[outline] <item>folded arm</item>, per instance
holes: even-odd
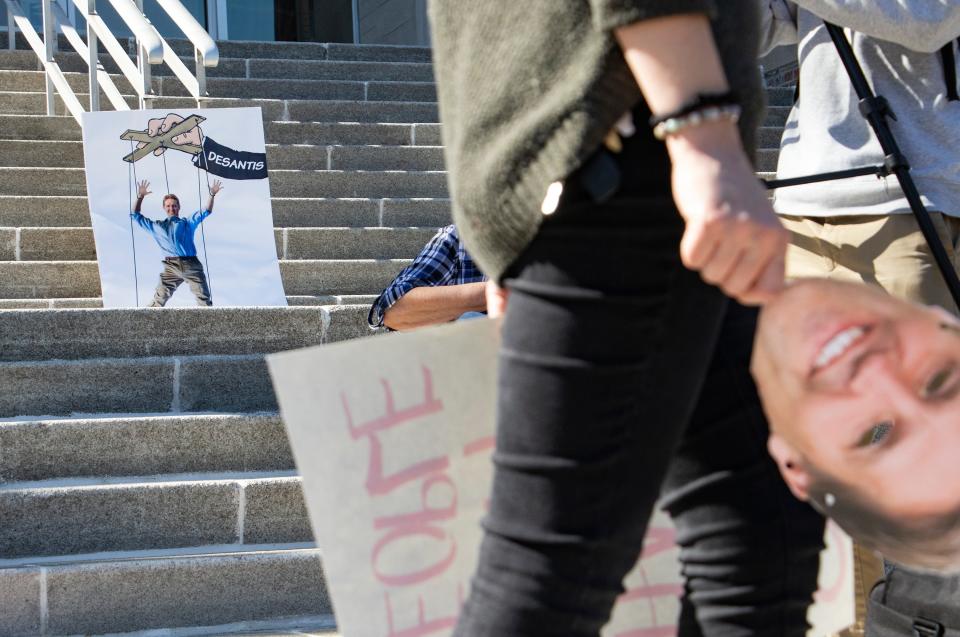
[[[387,326],[393,329],[408,329],[426,324],[449,321],[467,311],[476,310],[475,290],[464,285],[454,285],[461,265],[458,256],[459,239],[451,225],[438,231],[424,247],[410,265],[403,269],[372,304],[367,320],[371,327]],[[457,289],[457,292],[431,292],[444,288]],[[400,305],[400,312],[393,312],[396,305]],[[459,308],[466,308],[451,316]],[[446,311],[441,306],[450,306]]]
[[[485,282],[476,282],[457,285],[426,287],[419,287],[412,289],[384,312],[384,325],[395,330],[404,330],[447,322],[454,320],[463,314],[470,311],[482,312],[486,310]]]

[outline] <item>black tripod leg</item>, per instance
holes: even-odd
[[[895,118],[884,98],[875,96],[869,85],[842,28],[830,23],[825,23],[828,31],[860,101],[861,110],[877,137],[886,158],[886,163],[896,177],[916,219],[923,235],[928,244],[955,303],[960,309],[960,281],[923,203],[909,170],[909,165],[900,150],[886,119],[887,115]]]

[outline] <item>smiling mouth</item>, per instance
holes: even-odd
[[[827,366],[842,356],[846,352],[865,335],[869,332],[869,327],[861,325],[847,328],[841,331],[828,340],[820,349],[813,363],[811,373],[814,373]]]

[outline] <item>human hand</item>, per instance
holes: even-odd
[[[213,184],[209,188],[209,193],[211,197],[216,196],[223,188],[222,182],[219,180],[214,180]]]
[[[146,195],[152,194],[149,188],[149,183],[147,180],[143,180],[138,183],[137,192],[138,198],[143,199]]]
[[[509,294],[509,290],[501,287],[491,280],[486,283],[485,293],[487,309],[487,313],[490,318],[497,318],[503,315],[506,310]]]
[[[164,134],[186,119],[175,113],[171,113],[163,118],[156,118],[148,120],[147,131],[149,136],[154,137]],[[170,141],[175,145],[183,145],[202,146],[202,131],[198,125],[190,130],[172,137]],[[162,146],[154,150],[154,155],[159,156],[165,152],[166,148]],[[139,142],[137,148],[141,148],[147,145],[145,142]]]
[[[688,268],[699,272],[704,280],[721,288],[724,293],[744,304],[755,305],[767,302],[784,287],[784,266],[788,234],[777,218],[742,148],[736,127],[733,123],[720,121],[702,124],[666,138],[672,164],[672,184],[674,199],[686,225],[680,248],[681,259]]]

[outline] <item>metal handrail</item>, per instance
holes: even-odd
[[[96,74],[96,81],[103,90],[116,110],[129,110],[129,106],[109,75],[99,63],[95,54],[91,54],[91,50],[82,39],[69,18],[59,4],[53,3],[53,11],[61,30],[68,41],[73,47],[87,62],[92,72]],[[91,92],[90,97],[90,111],[99,110],[99,94]]]
[[[101,41],[137,95],[139,108],[145,108],[151,98],[152,88],[149,81],[144,81],[143,74],[131,60],[126,48],[116,38],[96,10],[95,0],[73,0],[87,24],[87,46],[82,50],[74,46],[87,62],[90,72],[91,99],[90,111],[100,111],[98,88],[102,85],[110,97],[105,83],[114,84],[108,74],[99,72],[103,69],[99,62],[99,45]],[[156,30],[147,22],[131,2],[125,6],[120,2],[111,1],[118,13],[126,22],[129,17],[128,26],[143,44],[143,52],[152,65],[162,61],[163,42]],[[124,99],[122,107],[117,106],[113,98],[110,98],[117,110],[130,110]],[[97,69],[95,75],[92,69]]]
[[[90,111],[100,110],[99,98],[101,87],[116,110],[129,110],[129,106],[99,61],[99,44],[101,40],[137,94],[140,108],[148,107],[153,97],[150,65],[166,63],[198,103],[207,95],[205,69],[219,64],[219,52],[212,38],[178,0],[157,0],[161,6],[181,29],[193,46],[197,72],[192,75],[181,59],[144,16],[140,0],[108,0],[137,40],[137,65],[132,62],[126,49],[119,42],[96,11],[96,0],[72,0],[87,22],[87,40],[85,44],[64,10],[53,0],[42,0],[45,37],[41,40],[17,0],[4,0],[7,7],[9,47],[14,50],[16,27],[20,28],[31,47],[43,63],[46,74],[47,115],[55,115],[54,91],[60,93],[70,113],[79,123],[83,108],[54,59],[57,45],[56,32],[57,23],[72,47],[85,59],[89,67]]]
[[[54,58],[56,41],[52,35],[55,31],[52,12],[48,0],[44,0],[44,37],[42,41],[17,0],[4,0],[7,8],[10,25],[16,24],[29,44],[43,64],[46,77],[46,106],[48,115],[55,115],[54,89],[59,93],[68,111],[80,123],[83,108]]]
[[[207,95],[205,68],[215,68],[219,62],[219,51],[213,39],[179,0],[157,0],[158,4],[163,8],[181,30],[193,46],[193,54],[195,65],[195,75],[192,75],[170,46],[164,40],[163,45],[164,61],[181,81],[200,106],[201,99]]]

